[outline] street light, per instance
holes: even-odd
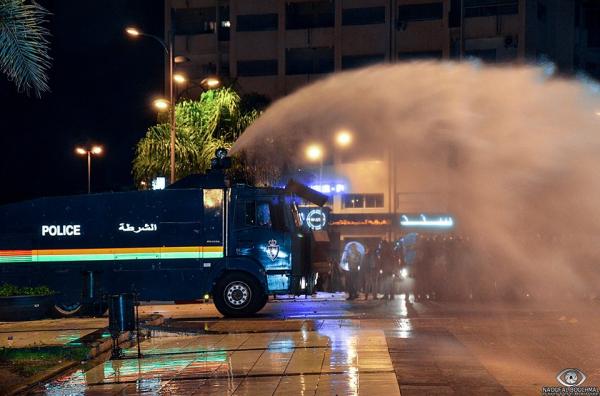
[[[177,73],[173,75],[173,77],[174,81],[178,84],[184,84],[186,81],[187,83],[187,78],[182,74],[181,73]]]
[[[337,144],[342,147],[346,147],[352,143],[352,135],[350,131],[346,130],[341,130],[336,134],[335,139]]]
[[[221,80],[217,77],[208,77],[203,79],[199,83],[193,80],[188,80],[185,76],[181,75],[180,81],[175,80],[182,85],[188,83],[188,86],[184,89],[178,92],[176,98],[177,103],[181,97],[193,88],[199,88],[203,91],[207,91],[209,90],[218,88],[221,84]]]
[[[153,105],[157,110],[162,111],[169,109],[170,105],[169,101],[165,100],[167,99],[160,98],[153,101]]]
[[[176,130],[174,108],[174,59],[173,55],[174,39],[174,35],[172,29],[168,34],[168,43],[159,37],[154,35],[145,33],[137,28],[130,26],[125,29],[127,34],[133,37],[143,36],[152,38],[161,44],[169,61],[169,102],[171,105],[169,106],[170,128],[170,182],[175,183],[175,146]]]
[[[306,148],[306,156],[309,160],[314,161],[321,160],[323,156],[323,150],[321,146],[317,144],[312,144]]]
[[[204,79],[203,79],[200,84],[207,89],[212,89],[216,88],[220,86],[221,82],[217,77],[208,77]]]
[[[91,155],[98,155],[102,154],[103,150],[102,146],[95,145],[91,147],[76,147],[75,152],[79,155],[87,155],[87,189],[89,195],[91,191]]]

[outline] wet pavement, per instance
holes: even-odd
[[[413,303],[401,298],[387,303],[383,301],[359,301],[351,303],[334,298],[330,301],[316,300],[271,302],[258,317],[250,319],[221,319],[211,304],[171,305],[144,307],[145,312],[176,311],[171,321],[151,338],[141,343],[143,359],[136,359],[136,348],[126,350],[124,359],[105,362],[86,370],[80,369],[66,374],[36,389],[33,394],[62,395],[106,395],[139,394],[189,395],[195,394],[244,395],[488,395],[540,395],[542,386],[558,386],[556,376],[562,369],[575,367],[587,374],[585,386],[600,386],[600,305],[574,302],[560,306],[542,306],[530,303],[498,304],[448,303],[430,301]]]

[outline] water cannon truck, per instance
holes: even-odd
[[[199,299],[209,294],[218,310],[225,316],[236,317],[254,314],[265,306],[270,294],[310,294],[316,278],[311,263],[313,236],[303,229],[296,202],[299,198],[320,206],[326,202],[327,197],[291,179],[285,188],[261,187],[228,183],[224,172],[231,164],[231,159],[221,150],[212,162],[212,167],[206,174],[188,176],[161,190],[101,193],[75,196],[41,198],[0,206],[0,284],[7,283],[23,287],[44,285],[57,292],[54,307],[56,313],[65,316],[78,315],[104,305],[101,301],[110,294],[135,293],[140,301],[170,301]]]

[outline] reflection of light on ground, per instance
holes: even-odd
[[[414,301],[414,296],[410,295],[407,299],[407,294],[400,294],[400,315],[406,317],[399,319],[397,326],[399,329],[399,334],[398,334],[400,338],[409,338],[413,329],[411,322],[409,318],[407,318],[408,314],[407,303]]]
[[[348,371],[349,375],[349,386],[351,394],[358,394],[358,365],[357,346],[358,340],[356,335],[346,337],[346,362],[349,367]]]
[[[141,376],[158,377],[171,374],[175,371],[181,370],[196,361],[209,364],[214,362],[216,367],[227,360],[227,353],[223,351],[217,352],[210,352],[181,356],[166,355],[161,357],[155,357],[139,360],[135,359],[113,360],[105,363],[103,369],[103,374],[104,378],[109,378],[114,377],[113,380],[119,381],[135,379]]]
[[[398,336],[401,338],[409,338],[413,329],[410,319],[406,318],[401,318],[397,323],[396,327],[399,329]]]
[[[408,316],[407,302],[406,295],[407,294],[401,294],[400,297],[400,310],[399,314],[402,316]]]
[[[75,333],[63,334],[58,336],[56,340],[60,343],[68,344],[66,343],[68,343],[74,346],[78,345],[82,345],[82,343],[80,342],[74,342],[81,338],[82,334],[81,332],[77,332]]]
[[[268,351],[270,352],[287,353],[293,352],[295,345],[293,340],[291,339],[284,339],[286,340],[281,340],[271,341],[268,346]]]
[[[80,369],[68,375],[61,377],[54,381],[45,385],[45,394],[49,396],[78,395],[84,395],[87,388],[84,372]]]
[[[300,382],[301,386],[300,395],[303,396],[304,396],[306,391],[307,391],[307,386],[306,381],[304,375],[300,375]],[[315,393],[311,389],[310,393],[313,394]]]
[[[162,382],[160,378],[142,378],[136,382],[136,391],[140,392],[156,394],[160,389],[162,385]]]

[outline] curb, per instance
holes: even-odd
[[[47,371],[38,374],[32,377],[24,384],[18,386],[18,387],[8,391],[7,396],[17,395],[26,391],[31,388],[56,376],[65,371],[73,368],[82,363],[77,361],[72,361],[50,369]]]
[[[59,366],[56,366],[44,372],[38,374],[32,377],[25,383],[7,392],[7,396],[17,395],[25,392],[59,375],[64,372],[72,369],[85,362],[80,361],[67,362]],[[86,359],[86,362],[95,359],[111,350],[112,346],[112,338],[100,339],[90,344],[90,350]],[[159,326],[164,323],[165,319],[162,315],[153,314],[147,319],[140,322],[140,333],[147,335],[153,334],[150,330],[141,328],[147,326]],[[128,331],[121,334],[117,340],[117,346],[130,341],[135,342],[135,332]],[[108,331],[108,327],[101,329],[103,333]]]

